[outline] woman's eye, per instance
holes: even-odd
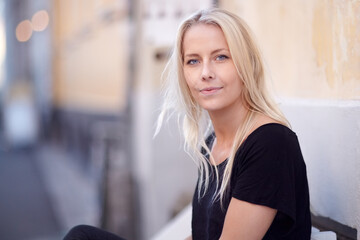
[[[189,65],[193,65],[199,62],[197,61],[199,60],[192,59],[191,59],[187,61],[187,64]]]
[[[220,55],[216,57],[216,60],[221,61],[223,61],[229,58],[225,55]]]

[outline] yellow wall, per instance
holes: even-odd
[[[101,1],[89,0],[80,0],[76,1],[68,0],[56,0],[54,6],[54,41],[55,45],[54,54],[54,95],[55,104],[61,107],[69,109],[77,109],[94,112],[118,112],[125,107],[126,101],[126,84],[128,75],[129,55],[128,29],[127,18],[127,6],[119,4],[125,1],[105,0]]]
[[[246,1],[220,0],[219,5],[238,14],[246,20],[255,33],[259,44],[263,52],[272,76],[276,92],[282,96],[299,98],[336,99],[360,99],[360,1],[348,0],[276,0],[268,1],[258,0]]]

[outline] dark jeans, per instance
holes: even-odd
[[[63,240],[126,240],[114,234],[98,228],[92,226],[84,225],[80,225],[73,227],[67,234]]]

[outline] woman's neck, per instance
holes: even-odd
[[[240,108],[235,111],[210,112],[209,113],[212,123],[215,132],[217,145],[230,146],[232,145],[235,135],[239,127],[241,127],[244,123],[249,110],[242,105],[241,104]]]

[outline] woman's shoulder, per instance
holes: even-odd
[[[291,129],[284,125],[280,123],[268,123],[261,125],[252,132],[247,138],[248,142],[255,142],[259,143],[264,144],[264,143],[272,145],[277,143],[282,144],[287,142],[291,139],[297,138],[296,137],[296,135]]]
[[[236,155],[236,159],[238,159],[238,162],[249,161],[249,157],[250,155],[252,160],[263,160],[270,159],[274,157],[286,156],[293,155],[301,156],[301,152],[299,143],[298,139],[296,135],[290,128],[283,124],[276,122],[268,122],[260,125],[255,129],[250,134],[244,142],[238,149]],[[284,157],[283,160],[287,161]]]
[[[244,143],[246,146],[246,143],[252,145],[251,144],[272,146],[287,143],[291,139],[297,139],[296,135],[289,127],[284,124],[265,116],[259,119],[254,126],[251,132]]]
[[[275,135],[282,134],[294,134],[294,132],[287,126],[285,124],[275,120],[267,116],[263,115],[259,115],[257,118],[255,123],[249,136],[254,135],[265,134],[277,134]]]

